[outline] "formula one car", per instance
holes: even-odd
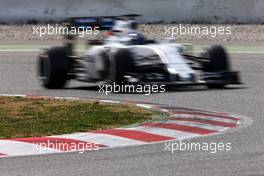
[[[102,40],[92,40],[88,41],[90,47],[83,56],[77,56],[73,50],[77,37],[71,34],[65,35],[65,46],[55,47],[45,50],[39,55],[38,70],[38,75],[44,87],[51,89],[63,88],[69,80],[74,79],[86,82],[103,82],[121,84],[162,84],[175,86],[204,84],[211,88],[222,88],[229,84],[240,84],[239,72],[231,71],[231,67],[229,58],[224,48],[219,45],[214,45],[207,49],[198,56],[190,54],[190,45],[183,44],[179,44],[174,41],[156,41],[145,38],[143,34],[136,29],[138,24],[135,18],[139,15],[133,14],[116,17],[85,17],[71,18],[66,20],[65,24],[69,29],[73,26],[77,28],[89,26],[101,30],[107,31],[108,35]]]

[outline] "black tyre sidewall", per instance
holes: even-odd
[[[224,48],[220,45],[213,45],[203,53],[202,57],[208,58],[208,62],[203,65],[203,71],[206,72],[218,72],[229,71],[231,68],[230,64],[229,57]],[[211,83],[207,84],[207,87],[213,89],[221,89],[225,87],[227,85],[224,83]]]
[[[67,74],[69,70],[70,66],[70,63],[68,58],[67,57],[67,49],[64,47],[56,47],[49,49],[44,56],[40,56],[39,66],[40,67],[38,68],[43,70],[39,70],[39,73],[42,78],[42,83],[44,87],[52,89],[56,89],[63,88],[67,82],[68,78]]]
[[[207,49],[207,51],[201,56],[204,57],[205,57],[209,59],[209,62],[204,64],[203,67],[204,71],[207,72],[211,72],[226,71],[230,70],[230,68],[229,57],[224,48],[220,45],[213,45],[211,48]]]
[[[112,83],[114,82],[118,84],[119,84],[125,81],[124,79],[124,75],[129,72],[133,72],[134,66],[133,62],[133,58],[132,54],[129,50],[125,49],[121,49],[115,53],[110,64],[110,78]]]

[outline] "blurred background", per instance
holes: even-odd
[[[82,0],[44,0],[23,0],[25,1],[17,0],[0,0],[0,22],[5,23],[16,22],[51,21],[63,20],[65,17],[80,16],[85,16],[118,15],[128,13],[139,13],[144,15],[142,20],[146,22],[175,22],[198,23],[264,23],[264,15],[263,11],[264,7],[264,1],[260,0],[179,0],[132,0]]]

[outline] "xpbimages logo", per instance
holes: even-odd
[[[49,140],[46,142],[38,142],[34,143],[33,150],[39,152],[40,154],[45,152],[54,150],[65,151],[71,151],[80,153],[84,153],[85,151],[98,150],[99,150],[100,147],[99,144],[95,143],[83,142],[77,142],[79,143],[73,142],[66,142],[55,140],[49,141]]]
[[[116,84],[115,82],[112,84],[105,84],[99,85],[99,93],[104,93],[107,95],[110,93],[137,93],[141,94],[142,93],[146,95],[150,95],[152,93],[163,93],[166,91],[165,86],[166,85],[151,85],[145,84],[147,85],[135,84],[137,85],[126,84],[120,83],[122,84]]]
[[[201,151],[208,152],[213,154],[218,152],[220,151],[224,151],[226,152],[231,150],[232,149],[232,145],[231,143],[217,142],[210,143],[202,142],[204,143],[196,142],[192,142],[188,140],[187,141],[183,141],[179,140],[181,141],[169,142],[165,143],[165,145],[164,150],[167,151],[171,152],[172,154],[176,151]]]
[[[77,27],[73,26],[69,27],[63,26],[56,24],[57,25],[52,25],[48,24],[47,26],[34,26],[32,27],[33,33],[33,35],[37,35],[40,37],[44,36],[45,35],[78,35],[79,37],[83,37],[86,35],[97,35],[100,33],[99,28],[100,27],[93,27],[89,26],[85,27]]]
[[[231,26],[220,26],[222,25],[214,26],[200,26],[185,24],[186,25],[180,24],[179,25],[167,26],[164,27],[164,29],[166,37],[176,38],[178,35],[200,35],[209,36],[213,38],[218,37],[216,36],[230,35],[232,34],[232,30]]]

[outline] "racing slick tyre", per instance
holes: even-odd
[[[134,68],[133,58],[131,52],[128,51],[130,50],[124,49],[120,49],[120,50],[116,52],[112,59],[110,63],[110,82],[113,83],[120,84],[125,81],[124,77],[126,73],[132,72]]]
[[[214,73],[218,72],[229,71],[230,69],[229,57],[224,48],[220,45],[213,45],[213,46],[206,50],[201,56],[208,59],[208,62],[204,63],[203,66],[203,71],[206,73]],[[210,88],[224,88],[226,84],[223,82],[219,83],[209,83],[206,85]]]
[[[109,58],[106,52],[102,52],[100,53],[96,56],[95,65],[96,69],[99,74],[102,80],[103,79],[107,79],[109,75],[109,71],[110,63]]]
[[[68,78],[67,74],[70,68],[70,62],[68,58],[67,57],[67,51],[66,47],[55,47],[48,50],[39,56],[38,65],[38,74],[40,81],[41,79],[42,84],[45,88],[52,89],[59,89],[64,87],[67,82]]]

